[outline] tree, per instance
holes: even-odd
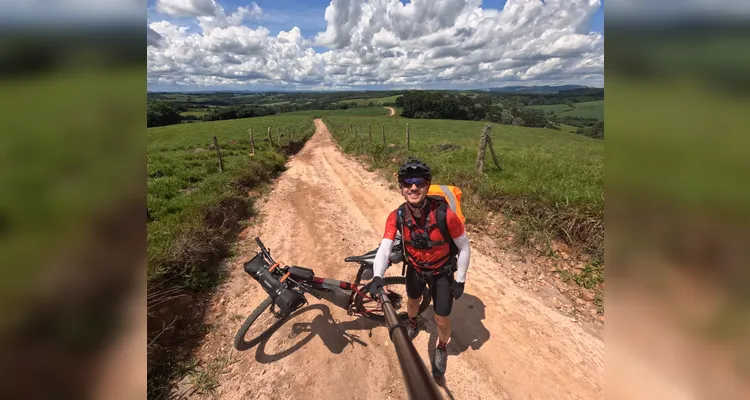
[[[177,109],[171,104],[165,101],[158,100],[149,104],[147,111],[147,127],[163,126],[167,125],[178,124],[181,122],[182,118]]]

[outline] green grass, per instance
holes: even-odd
[[[573,109],[565,104],[553,104],[551,105],[539,105],[527,106],[527,108],[541,110],[547,113],[553,112],[558,113],[569,111]]]
[[[376,105],[379,105],[395,103],[396,99],[402,95],[395,95],[393,96],[384,97],[380,98],[360,99],[352,99],[342,100],[338,102],[340,103],[360,105],[366,105],[372,102]]]
[[[314,128],[310,117],[305,116],[266,117],[183,124],[148,129],[147,166],[147,203],[151,216],[156,220],[148,225],[149,277],[156,279],[166,273],[173,272],[169,266],[172,262],[169,258],[173,256],[181,234],[192,229],[200,229],[199,217],[203,209],[219,204],[224,199],[244,195],[235,186],[238,181],[249,183],[260,183],[268,178],[268,173],[277,172],[283,165],[284,159],[269,146],[267,132],[270,125],[274,143],[277,139],[277,127],[287,125],[300,133],[311,134]],[[217,137],[221,150],[225,172],[219,172],[218,158],[213,146],[212,136]],[[250,157],[249,128],[254,132],[257,156]],[[282,136],[282,144],[288,143],[289,138]]]
[[[380,107],[353,108],[342,110],[306,110],[277,114],[281,117],[286,116],[306,116],[319,117],[336,115],[337,116],[387,116],[388,110],[384,107],[380,106]]]
[[[563,104],[529,106],[527,108],[543,110],[547,115],[553,112],[557,115],[562,117],[564,116],[581,117],[596,118],[602,120],[604,119],[604,100],[594,101],[577,103],[573,103],[573,108],[567,105]]]
[[[459,186],[467,195],[467,222],[481,223],[485,212],[489,210],[502,211],[518,221],[529,234],[523,235],[523,242],[538,242],[544,238],[559,238],[590,253],[595,258],[599,258],[603,251],[604,183],[603,179],[604,145],[602,141],[563,131],[492,124],[493,144],[503,170],[498,170],[492,162],[488,151],[485,163],[485,176],[479,176],[474,172],[478,143],[484,122],[445,120],[409,120],[402,118],[374,117],[349,117],[329,114],[325,119],[334,136],[345,151],[368,155],[374,166],[384,168],[390,173],[409,155],[414,155],[433,165],[435,181]],[[346,131],[350,123],[364,127],[373,125],[373,143],[356,139]],[[444,143],[459,145],[460,149],[453,151],[440,151],[435,146]],[[410,126],[410,152],[405,149],[405,122]],[[393,143],[395,147],[382,146],[381,126],[386,126],[386,143]]]
[[[209,113],[208,112],[208,111],[204,109],[192,109],[181,113],[182,116],[194,116],[201,117]]]

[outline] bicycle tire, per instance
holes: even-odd
[[[431,299],[429,288],[426,285],[423,291],[422,301],[420,304],[418,315],[422,314],[429,306]],[[401,276],[393,276],[391,277],[385,277],[384,282],[386,286],[406,285],[405,277]],[[365,309],[362,303],[362,298],[359,294],[355,294],[354,304],[356,309],[360,312],[364,312]],[[363,313],[364,316],[372,320],[379,322],[385,322],[385,316],[381,315],[369,313]],[[372,282],[368,282],[363,288],[362,291],[367,293]],[[406,314],[405,308],[401,317]]]
[[[245,336],[252,325],[271,305],[273,303],[273,299],[269,296],[248,316],[236,334],[234,340],[234,346],[236,350],[243,351],[252,348],[268,337],[282,323],[288,318],[290,314],[285,314],[256,337],[249,341],[245,341]]]

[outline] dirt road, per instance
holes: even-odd
[[[277,182],[268,197],[259,206],[263,222],[250,228],[240,243],[242,253],[231,266],[231,277],[218,294],[209,321],[213,326],[199,355],[206,363],[235,352],[226,373],[218,377],[217,397],[224,399],[405,399],[406,395],[395,351],[385,327],[347,316],[344,311],[310,297],[310,306],[280,327],[268,341],[242,353],[232,350],[232,339],[243,320],[267,295],[242,269],[240,262],[258,250],[253,237],[260,236],[278,262],[312,268],[318,276],[354,280],[356,267],[343,262],[344,258],[374,249],[379,243],[387,215],[404,200],[380,178],[337,150],[324,124],[316,119],[317,132],[301,151],[288,162],[289,168]],[[472,252],[465,293],[453,308],[454,331],[450,344],[445,386],[441,390],[446,399],[591,399],[604,398],[604,343],[567,317],[544,305],[535,295],[517,287],[500,273],[500,265],[474,247]],[[429,323],[414,341],[428,368],[436,341],[436,330],[431,307],[426,313]],[[399,265],[387,271],[386,275],[401,274]]]
[[[391,107],[384,107],[386,108],[390,111],[389,112],[388,116],[394,116],[395,114],[395,109]]]

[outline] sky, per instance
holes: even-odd
[[[353,90],[418,89],[471,89],[513,85],[575,84],[604,87],[604,3],[599,0],[385,0],[255,0],[147,0],[148,51],[148,88],[152,91],[229,90]]]

